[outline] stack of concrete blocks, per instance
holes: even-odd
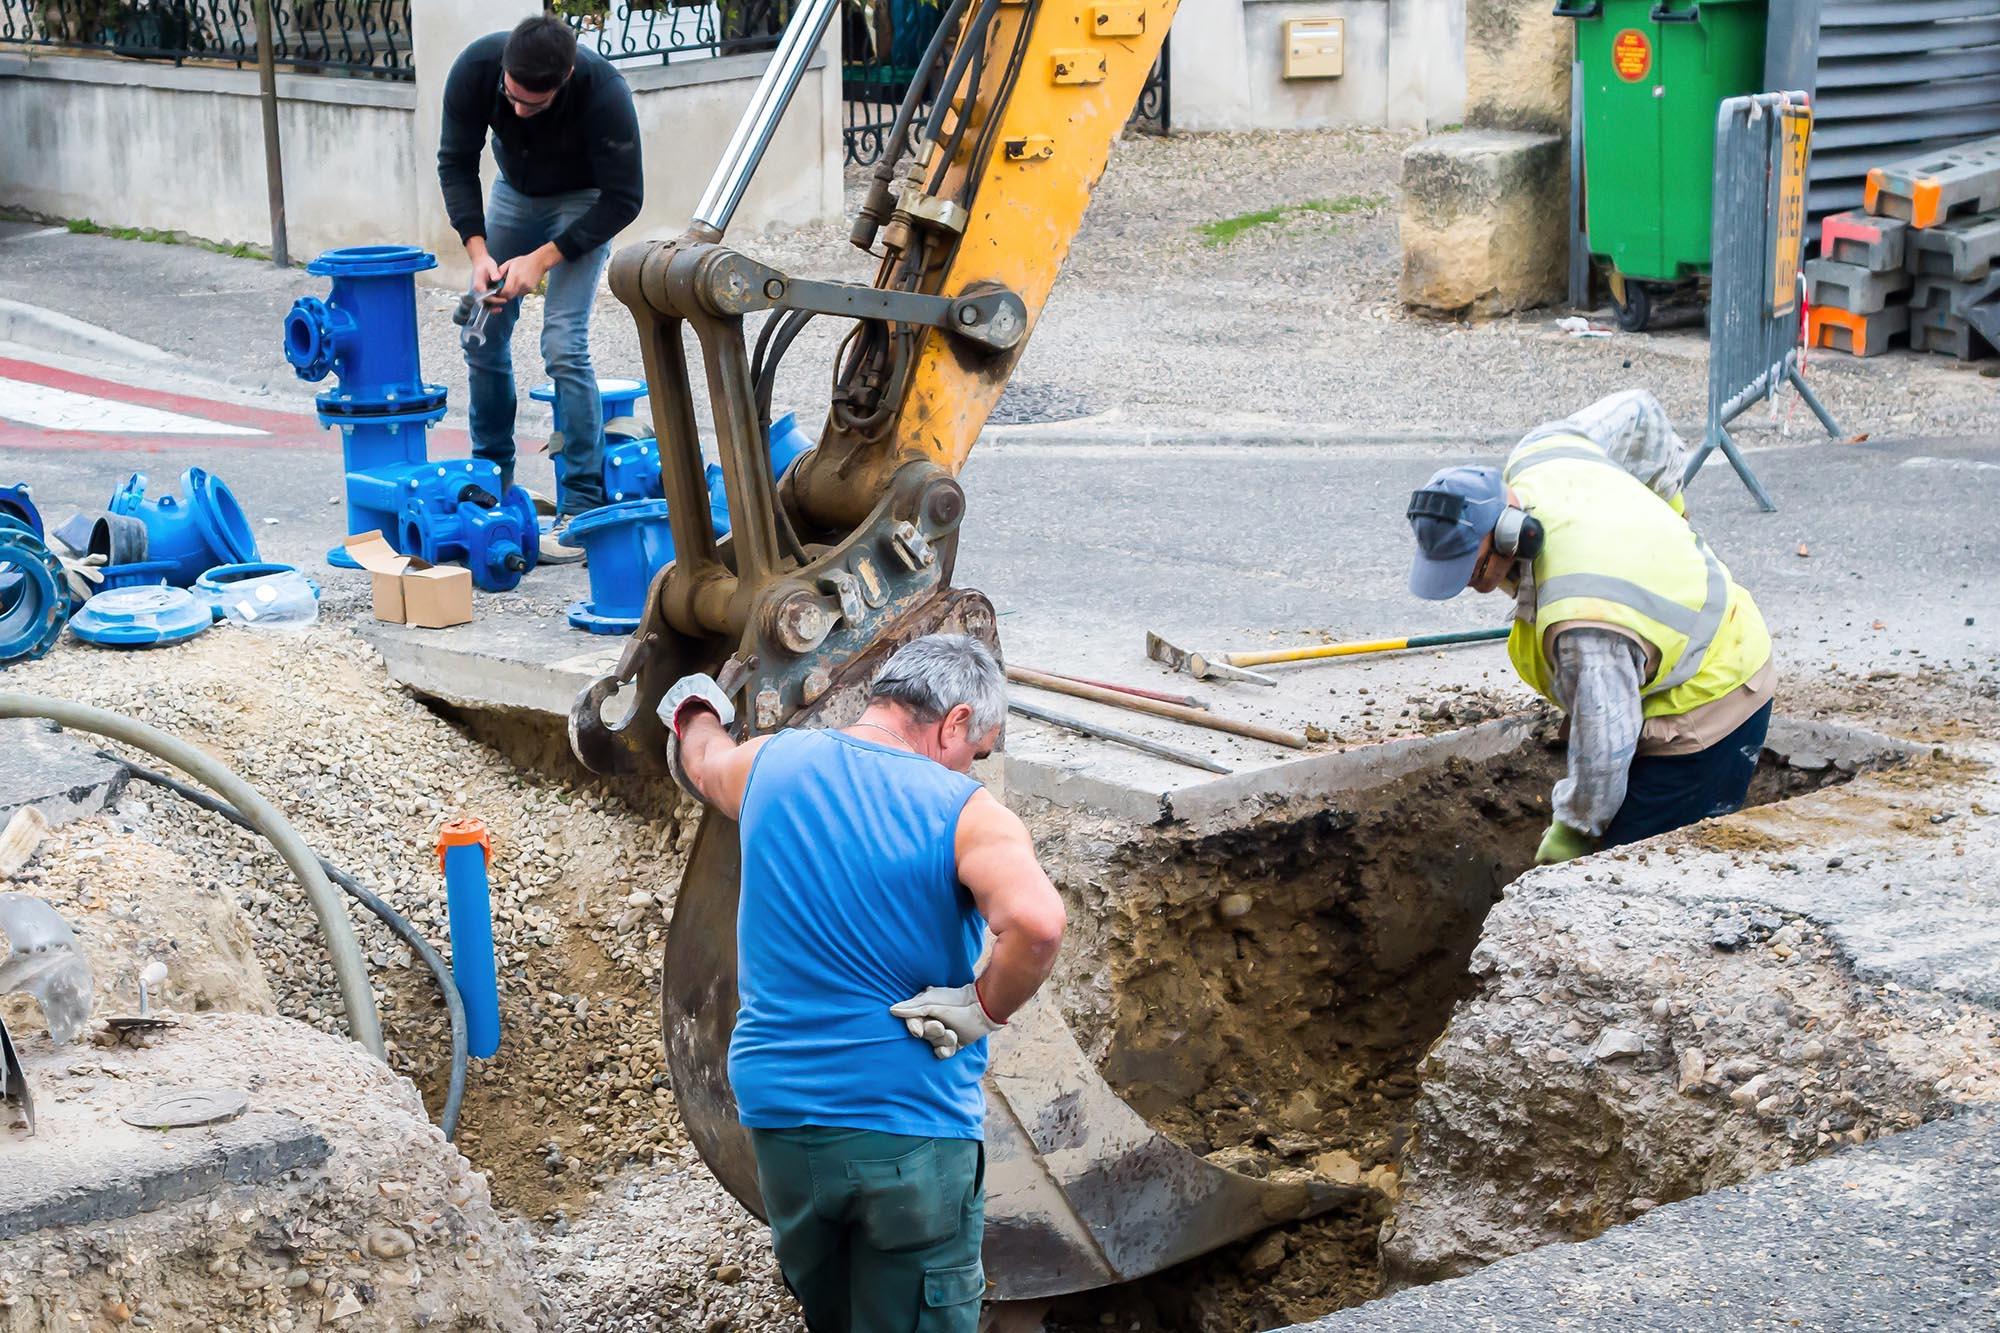
[[[1805,265],[1812,308],[1809,333],[1812,344],[1862,356],[1878,354],[1906,333],[1910,347],[1972,360],[2000,342],[2000,171],[2000,136],[1872,170],[1866,186],[1866,212],[1835,215],[1822,223],[1821,257]]]
[[[1568,162],[1569,84],[1575,24],[1552,16],[1548,0],[1466,0],[1466,118],[1464,130],[1440,134],[1414,145],[1403,156],[1400,226],[1403,260],[1399,294],[1406,305],[1422,313],[1456,318],[1492,317],[1557,301],[1565,294],[1568,253]]]

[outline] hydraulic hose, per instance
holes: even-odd
[[[351,1036],[379,1060],[385,1056],[379,1018],[361,951],[343,905],[317,859],[280,812],[231,771],[195,747],[136,720],[90,705],[12,692],[0,694],[0,718],[41,718],[69,729],[91,733],[138,748],[189,774],[224,798],[272,843],[301,883],[315,915],[333,965]]]
[[[448,1085],[439,1123],[447,1139],[454,1139],[467,1074],[468,1052],[467,1017],[463,1001],[445,960],[405,917],[336,865],[319,856],[319,862],[326,875],[375,916],[420,957],[431,972],[447,1007],[451,1037],[451,1065]],[[121,759],[132,776],[159,786],[243,828],[256,831],[256,826],[228,803],[176,779]]]

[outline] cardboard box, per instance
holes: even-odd
[[[359,566],[371,574],[374,616],[383,622],[429,628],[441,628],[467,623],[473,619],[471,571],[461,566],[438,567],[395,551],[378,530],[349,536],[343,546]]]

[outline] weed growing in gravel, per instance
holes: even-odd
[[[1199,224],[1194,228],[1208,246],[1217,247],[1228,244],[1250,230],[1280,222],[1297,215],[1312,214],[1335,217],[1372,211],[1387,203],[1386,196],[1349,194],[1332,199],[1318,199],[1251,212]]]

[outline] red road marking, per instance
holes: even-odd
[[[261,436],[111,431],[54,431],[0,419],[0,447],[32,450],[103,452],[164,452],[219,448],[338,449],[338,433],[322,427],[314,415],[260,408],[126,384],[17,359],[0,356],[0,377],[267,432]],[[461,455],[469,450],[469,438],[463,430],[433,428],[428,435],[434,451],[440,446]]]

